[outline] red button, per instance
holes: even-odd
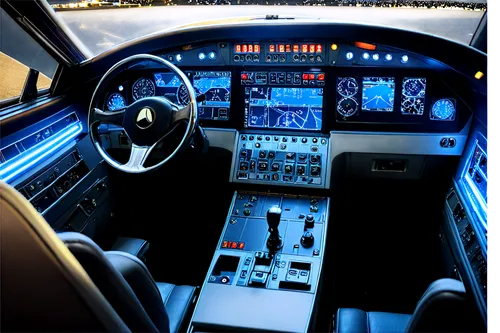
[[[244,73],[241,74],[241,79],[243,80],[247,80],[248,78],[248,74]]]
[[[228,246],[228,241],[223,241],[222,248],[227,248]]]
[[[313,74],[309,74],[308,79],[310,80],[314,80],[315,79],[315,75]]]
[[[231,248],[234,249],[238,248],[237,247],[237,242],[232,242],[231,244]]]
[[[303,80],[307,80],[308,78],[308,74],[307,73],[303,73],[302,78]]]
[[[240,242],[238,245],[238,247],[240,250],[244,248],[245,243],[244,242]]]
[[[324,81],[325,77],[325,75],[323,74],[318,74],[317,76],[317,80],[320,81]]]

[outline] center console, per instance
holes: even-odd
[[[306,332],[310,324],[321,272],[326,236],[329,206],[329,199],[322,197],[253,192],[235,192],[224,228],[207,275],[195,310],[190,325],[189,332],[228,331],[247,330],[264,331]]]

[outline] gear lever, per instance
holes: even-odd
[[[272,251],[277,251],[281,249],[283,245],[281,236],[279,234],[278,225],[279,227],[282,212],[279,206],[272,206],[267,212],[267,222],[269,227],[268,230],[270,234],[267,240],[267,247]]]

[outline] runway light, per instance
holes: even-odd
[[[392,55],[389,53],[385,55],[385,60],[387,61],[391,61],[392,59]]]
[[[0,169],[0,177],[3,181],[8,182],[23,172],[36,165],[40,161],[56,151],[76,137],[82,131],[82,127],[81,123],[77,123],[59,132],[44,142],[31,148],[5,163],[4,163]]]
[[[374,61],[378,61],[379,59],[379,55],[380,54],[376,53],[372,55],[372,58]]]
[[[200,59],[201,61],[205,59],[206,57],[205,53],[201,52],[198,54],[199,61]]]
[[[177,62],[181,62],[183,60],[183,56],[181,54],[177,54],[175,57],[175,58]]]
[[[368,60],[370,58],[370,54],[368,52],[364,52],[362,56],[364,60]]]
[[[351,51],[347,51],[349,52],[346,52],[345,56],[347,60],[352,60],[354,56],[352,52]]]
[[[409,59],[407,55],[403,55],[401,58],[401,62],[403,63],[407,63]]]
[[[208,56],[210,60],[215,60],[216,58],[216,53],[212,51],[212,52],[209,53]]]
[[[480,79],[484,76],[484,73],[480,71],[478,71],[475,75],[474,77],[479,80]]]

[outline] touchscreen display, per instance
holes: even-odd
[[[250,128],[274,128],[298,130],[321,130],[322,122],[323,88],[269,87],[260,87],[245,87],[245,127]]]
[[[205,100],[198,104],[198,115],[200,119],[227,120],[229,116],[230,104],[231,82],[231,72],[227,71],[200,71],[194,72],[193,79],[193,86],[197,94],[205,94]]]
[[[362,110],[372,112],[393,112],[394,108],[395,79],[392,77],[363,77],[362,92]]]

